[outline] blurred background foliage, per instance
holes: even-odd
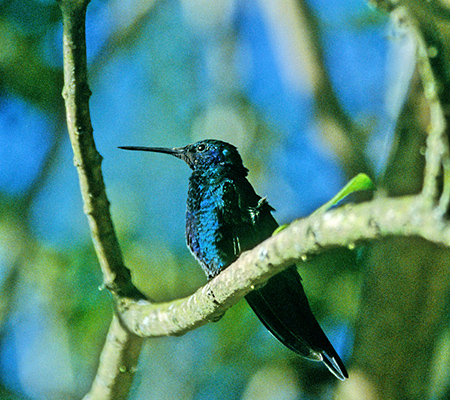
[[[414,64],[412,54],[395,52],[404,38],[390,33],[387,18],[358,0],[339,1],[321,0],[276,2],[264,0],[160,0],[93,0],[88,8],[87,37],[92,120],[98,148],[104,158],[103,169],[115,224],[127,265],[131,268],[136,285],[154,300],[169,300],[190,294],[206,280],[184,244],[184,216],[189,170],[181,161],[155,154],[132,154],[116,149],[120,145],[179,146],[204,138],[217,138],[237,144],[258,194],[267,196],[281,224],[306,215],[330,199],[353,173],[368,172],[375,178],[385,171],[397,119],[407,95]],[[0,336],[0,399],[78,399],[89,389],[112,312],[111,296],[100,287],[102,279],[88,231],[66,128],[62,97],[62,32],[60,12],[54,0],[0,0]],[[149,339],[142,354],[131,399],[329,399],[334,378],[319,364],[303,361],[271,337],[243,301],[218,321],[178,338]],[[364,265],[365,249],[337,249],[301,265],[301,272],[312,307],[345,363],[350,361]],[[331,143],[325,132],[333,130],[333,120],[352,129],[351,149],[360,151],[351,163],[345,152],[336,152],[342,143]],[[308,64],[304,43],[310,35],[320,46],[321,64]],[[332,86],[320,93],[312,76],[326,74]],[[330,96],[335,97],[340,113],[325,112]]]

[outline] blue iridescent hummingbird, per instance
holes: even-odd
[[[178,148],[136,147],[128,146],[119,148],[130,150],[137,150],[170,154],[185,161],[192,170],[189,180],[186,219],[186,238],[188,247],[201,265],[208,278],[212,279],[236,260],[241,253],[252,248],[272,235],[278,225],[272,214],[273,209],[265,199],[258,196],[247,179],[248,170],[244,166],[236,147],[223,141],[209,139]],[[305,358],[316,361],[322,361],[335,376],[341,380],[349,377],[346,368],[313,315],[303,288],[296,266],[292,266],[271,278],[264,286],[249,293],[246,297],[247,302],[268,330],[287,347]]]

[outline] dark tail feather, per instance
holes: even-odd
[[[246,299],[252,309],[269,331],[282,343],[288,348],[306,358],[316,361],[323,361],[328,368],[338,379],[343,380],[349,376],[343,363],[326,336],[312,313],[297,271],[294,266],[273,277],[263,287],[248,294]]]

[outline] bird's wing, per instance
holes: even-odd
[[[246,299],[250,306],[265,326],[276,338],[293,351],[307,358],[318,361],[323,361],[333,374],[341,380],[345,379],[348,375],[344,365],[318,323],[311,310],[298,273],[295,264],[287,269],[271,278],[263,287],[248,294]],[[235,259],[242,251],[249,250],[270,236],[278,225],[271,213],[272,208],[265,199],[258,196],[250,185],[246,186],[240,184],[238,190],[234,182],[226,182],[224,187],[222,212],[221,216],[222,236],[227,241],[229,249],[233,249]]]
[[[222,199],[223,203],[220,208],[220,226],[222,229],[224,238],[230,242],[229,246],[233,249],[233,253],[236,258],[244,251],[251,249],[271,235],[278,225],[271,213],[273,209],[267,202],[265,198],[259,197],[245,178],[241,182],[237,183],[233,181],[225,181],[222,186]]]

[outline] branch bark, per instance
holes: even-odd
[[[446,122],[442,105],[439,98],[438,89],[438,84],[433,71],[430,60],[428,46],[421,31],[418,23],[411,14],[406,7],[399,7],[391,12],[391,18],[399,30],[408,28],[417,43],[417,68],[421,78],[424,95],[429,107],[429,116],[430,122],[428,127],[427,148],[425,154],[425,163],[424,180],[422,193],[431,208],[439,201],[439,210],[443,215],[448,208],[450,195],[449,180],[448,176],[449,172],[449,147],[448,138],[446,134]],[[444,174],[444,188],[440,196],[439,183],[442,173]]]
[[[63,96],[65,100],[68,129],[74,154],[74,163],[77,168],[84,205],[84,210],[87,215],[95,247],[103,274],[104,285],[113,292],[137,298],[144,298],[131,283],[130,272],[124,265],[122,256],[109,211],[109,202],[107,198],[101,168],[102,157],[96,150],[90,117],[89,106],[89,98],[91,94],[88,84],[87,75],[85,28],[85,18],[88,1],[82,0],[60,0],[63,19],[64,73],[64,83]]]
[[[161,304],[155,304],[143,301],[137,302],[122,300],[118,302],[119,313],[123,322],[129,330],[140,336],[149,337],[183,334],[217,318],[249,292],[294,262],[307,260],[312,256],[338,246],[351,247],[367,241],[396,236],[412,237],[417,236],[439,245],[450,246],[450,224],[439,217],[423,200],[423,195],[397,198],[382,198],[356,205],[348,205],[326,213],[295,221],[289,227],[263,242],[250,251],[243,253],[240,258],[214,279],[189,297]]]
[[[77,168],[85,212],[88,218],[94,244],[103,274],[104,285],[114,293],[138,299],[144,297],[132,284],[129,270],[124,265],[122,255],[114,229],[109,210],[109,202],[107,198],[101,168],[101,157],[95,147],[89,109],[89,98],[91,93],[88,85],[87,74],[85,27],[87,0],[61,0],[60,5],[63,18],[64,84],[63,95],[66,106],[67,125],[74,154],[74,163]],[[102,354],[97,374],[90,392],[85,398],[90,399],[122,399],[126,398],[131,386],[134,367],[137,363],[142,343],[142,339],[130,333],[123,328],[114,316]]]
[[[105,344],[100,357],[98,370],[90,391],[84,398],[84,400],[94,400],[99,399],[103,400],[126,399],[130,390],[137,367],[139,356],[143,343],[143,339],[131,334],[122,325],[116,315],[114,315],[106,339]]]

